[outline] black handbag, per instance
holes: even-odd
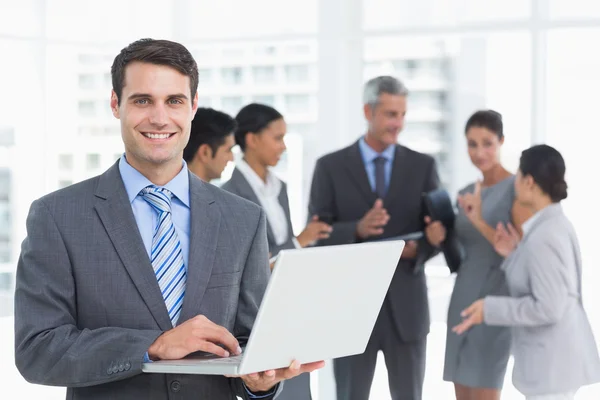
[[[446,239],[440,244],[440,248],[444,255],[448,267],[451,273],[457,273],[464,257],[464,252],[462,247],[455,234],[454,226],[456,215],[449,195],[447,191],[443,189],[437,189],[423,194],[424,207],[426,214],[430,217],[432,221],[440,221],[446,230]]]

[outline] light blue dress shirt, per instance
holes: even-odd
[[[124,154],[119,161],[119,169],[133,212],[140,234],[149,257],[150,258],[152,246],[153,235],[158,222],[158,214],[147,201],[145,201],[139,194],[143,188],[154,184],[127,162]],[[182,161],[182,170],[170,181],[163,187],[169,190],[173,195],[171,206],[172,220],[181,245],[184,264],[187,271],[188,265],[189,253],[191,213],[190,211],[189,178],[186,161]],[[267,395],[259,396],[249,391],[244,383],[244,387],[251,398],[257,399],[269,397],[277,390],[278,384]],[[144,362],[150,362],[147,351],[144,357]]]
[[[362,158],[367,174],[372,191],[374,192],[376,184],[375,169],[375,165],[374,160],[378,157],[383,157],[387,160],[384,167],[386,194],[389,188],[396,147],[395,145],[388,146],[383,152],[379,153],[374,150],[368,145],[363,137],[359,141],[359,147]]]
[[[139,194],[142,189],[153,184],[144,176],[127,162],[124,154],[120,159],[119,166],[120,173],[133,210],[134,215],[140,234],[149,257],[151,253],[153,234],[156,228],[158,221],[158,214],[147,201],[144,200]],[[190,215],[189,178],[187,164],[183,160],[183,168],[172,180],[162,187],[166,188],[174,194],[171,205],[172,220],[181,245],[184,264],[187,270],[189,254],[190,222]]]

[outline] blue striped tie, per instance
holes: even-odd
[[[186,283],[186,274],[181,245],[171,217],[171,199],[173,195],[169,190],[151,185],[141,190],[140,194],[158,213],[158,222],[153,237],[151,252],[151,261],[173,326],[176,326],[182,307]]]

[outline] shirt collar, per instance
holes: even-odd
[[[365,163],[370,163],[378,157],[384,157],[388,161],[393,160],[395,152],[395,147],[397,146],[391,145],[384,150],[380,153],[377,152],[369,146],[366,142],[364,136],[359,141],[359,146],[364,159]]]
[[[281,189],[281,182],[271,171],[267,170],[267,178],[265,183],[244,159],[240,159],[236,166],[248,182],[255,192],[259,192],[267,196],[278,196]]]
[[[142,189],[150,185],[154,185],[147,178],[129,164],[126,159],[125,154],[123,154],[120,159],[119,164],[119,170],[127,192],[130,203],[132,203],[139,194]],[[161,186],[167,189],[188,208],[190,207],[189,184],[189,178],[187,165],[185,161],[182,161],[182,169],[174,178],[165,185]]]
[[[535,221],[541,218],[545,214],[552,211],[554,209],[559,208],[561,207],[560,203],[553,203],[555,204],[551,204],[540,210],[533,215],[522,224],[523,235],[524,235],[531,231],[531,229],[533,226]]]

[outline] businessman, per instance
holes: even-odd
[[[170,41],[143,39],[129,45],[116,56],[111,71],[113,88],[110,104],[114,116],[120,119],[125,155],[102,175],[47,195],[33,202],[27,221],[27,231],[18,264],[15,300],[15,358],[18,369],[28,382],[67,387],[67,399],[234,399],[236,395],[246,399],[274,397],[282,380],[322,367],[322,363],[299,365],[296,361],[288,368],[236,378],[174,374],[141,374],[142,361],[177,359],[199,350],[223,356],[240,353],[238,338],[249,336],[269,275],[268,256],[264,213],[255,205],[228,194],[190,174],[182,157],[190,132],[190,125],[197,107],[198,72],[196,62],[184,46]]]
[[[233,161],[233,155],[232,150],[235,145],[234,132],[237,128],[237,124],[234,118],[223,112],[215,110],[211,108],[198,108],[192,123],[189,142],[184,149],[183,157],[187,164],[190,171],[206,182],[216,179],[220,179],[223,172],[229,162]]]
[[[421,201],[422,193],[438,188],[438,176],[433,158],[398,144],[398,136],[404,125],[407,91],[404,85],[394,77],[382,76],[368,81],[364,88],[364,114],[368,124],[367,133],[359,140],[348,147],[320,158],[315,168],[309,202],[309,215],[318,215],[330,220],[334,227],[329,239],[320,241],[318,245],[335,245],[374,240],[424,230],[424,214]],[[363,354],[334,360],[334,367],[338,400],[368,400],[378,352],[383,350],[389,377],[389,386],[393,400],[406,399],[414,400],[421,399],[425,367],[426,339],[430,324],[425,276],[421,265],[417,265],[417,254],[434,254],[426,240],[417,242],[409,241],[402,255],[366,350]],[[375,266],[365,265],[369,269]]]

